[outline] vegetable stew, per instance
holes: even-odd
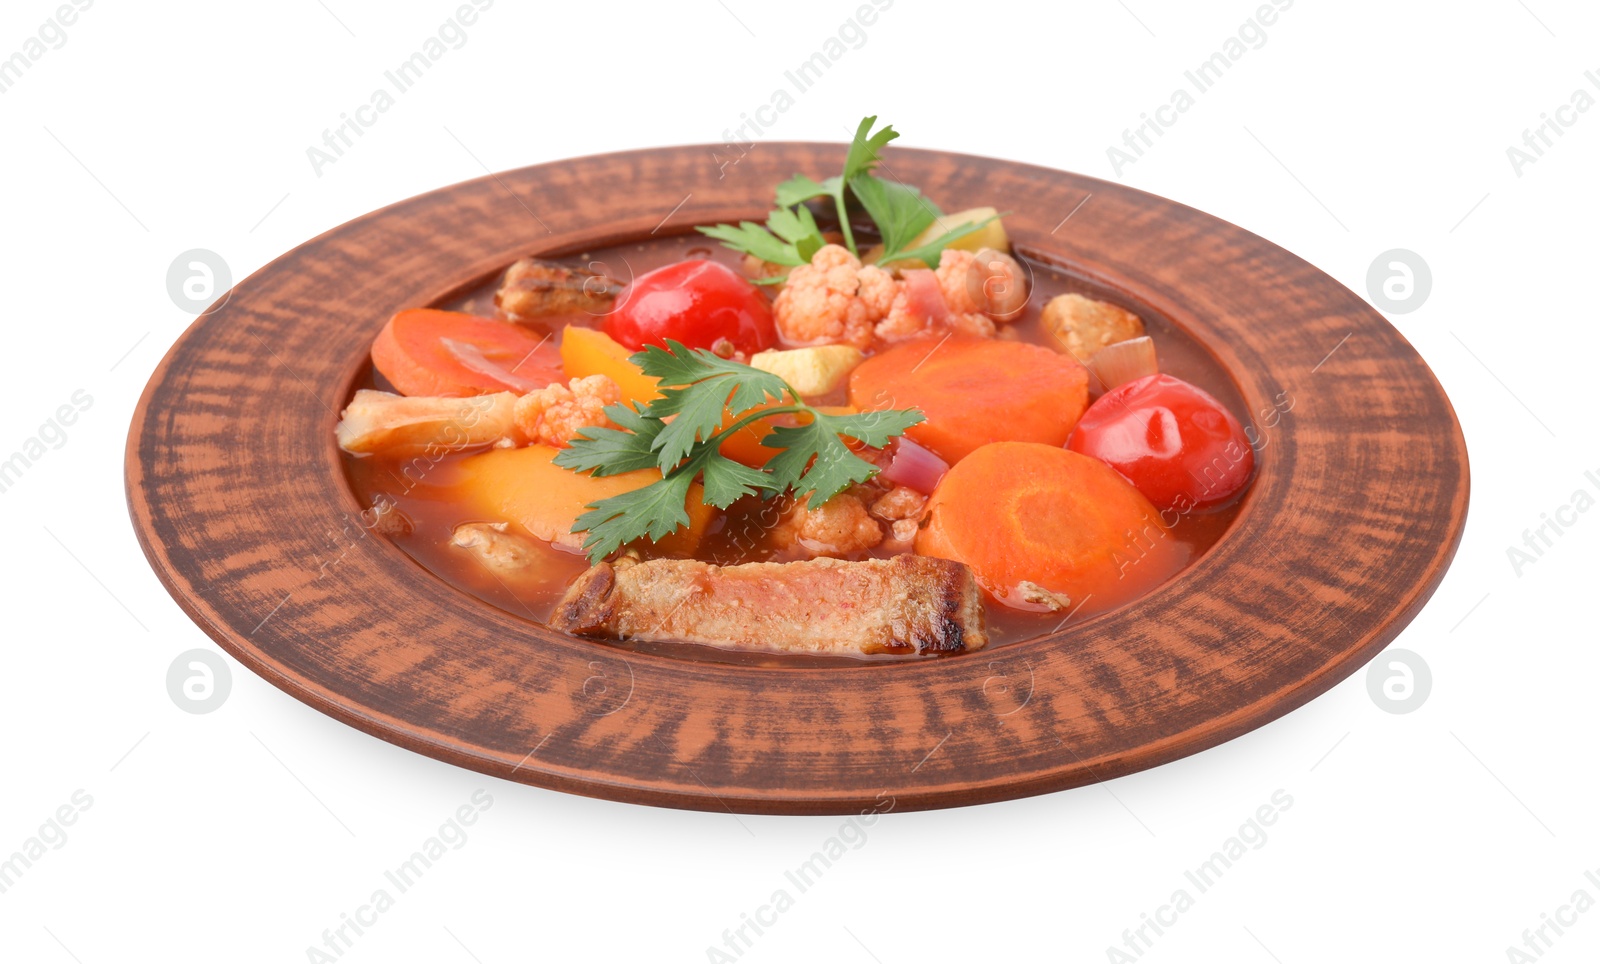
[[[344,410],[338,440],[367,525],[457,588],[515,615],[631,649],[735,662],[792,664],[862,658],[914,658],[968,651],[1042,635],[1138,598],[1191,564],[1228,529],[1254,473],[1252,421],[1223,369],[1202,348],[1160,316],[1011,248],[995,209],[942,213],[931,198],[871,172],[885,138],[865,120],[842,177],[784,181],[766,226],[747,222],[594,250],[527,258],[451,303],[399,313],[374,342],[374,370]]]

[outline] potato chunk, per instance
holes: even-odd
[[[1009,239],[996,209],[992,207],[977,207],[937,217],[930,225],[905,247],[915,248],[928,243],[945,234],[968,225],[991,219],[984,227],[951,243],[950,248],[974,252],[987,248],[1005,251],[1009,249]]]
[[[515,392],[463,397],[402,396],[363,388],[355,393],[335,429],[339,447],[357,456],[381,452],[440,451],[493,443],[514,434]]]
[[[863,352],[849,345],[834,344],[787,350],[771,350],[758,353],[751,358],[750,363],[752,367],[777,375],[803,396],[815,396],[825,394],[835,388],[843,378],[864,359]]]
[[[1112,344],[1144,335],[1146,330],[1139,316],[1115,305],[1074,294],[1065,294],[1054,298],[1044,306],[1041,319],[1044,326],[1057,340],[1058,347],[1081,362],[1086,362],[1103,348]]]

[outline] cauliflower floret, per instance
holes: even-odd
[[[916,537],[919,527],[919,521],[915,519],[902,519],[891,522],[891,537],[896,543],[904,546],[909,550]]]
[[[941,252],[939,268],[931,272],[915,269],[905,271],[895,299],[883,322],[877,326],[876,335],[886,341],[898,341],[942,329],[985,338],[996,336],[996,322],[1017,319],[1027,301],[1027,284],[1020,268],[1012,257],[988,248],[977,253],[949,248]]]
[[[873,548],[883,540],[883,530],[860,497],[852,492],[846,492],[833,497],[817,509],[809,509],[801,502],[785,522],[779,534],[779,544],[798,544],[812,556],[839,556]]]
[[[873,322],[885,316],[898,290],[897,282],[889,272],[875,265],[862,266],[858,274],[860,285],[857,294]]]
[[[934,331],[949,330],[982,337],[992,337],[995,333],[994,322],[976,309],[966,290],[963,265],[970,267],[972,253],[947,250],[941,256],[941,271],[949,278],[948,287],[957,294],[957,300],[953,303],[938,272],[925,269],[904,270],[895,297],[883,321],[875,327],[877,337],[888,342],[900,341]]]
[[[888,313],[896,294],[896,282],[886,271],[876,266],[862,266],[858,258],[839,245],[829,244],[817,251],[809,264],[794,267],[774,305],[776,323],[784,342],[797,345],[846,344],[865,350],[872,342],[874,325]]]
[[[619,403],[622,397],[621,388],[609,376],[599,374],[570,380],[569,386],[553,383],[545,388],[531,392],[516,401],[515,419],[518,429],[533,443],[542,443],[557,447],[567,447],[580,430],[587,427],[611,427],[612,423],[602,411],[606,405]]]
[[[889,524],[889,534],[884,543],[885,547],[896,553],[911,551],[919,528],[920,519],[928,497],[908,486],[895,486],[877,497],[872,503],[870,509],[871,514]]]
[[[949,327],[959,333],[985,338],[994,337],[997,329],[993,320],[983,313],[954,313],[950,316]]]
[[[899,485],[894,487],[875,499],[871,506],[871,514],[886,521],[914,520],[921,515],[927,496],[908,486]]]
[[[981,281],[976,275],[976,259],[972,252],[950,248],[941,251],[939,267],[934,271],[948,308],[955,313],[978,313],[983,309],[974,296],[982,294]]]
[[[946,249],[941,254],[940,264],[936,272],[940,288],[951,311],[958,314],[984,314],[993,321],[1006,322],[1019,317],[1029,298],[1028,282],[1019,263],[1008,254],[985,247],[975,254],[964,250]]]
[[[910,311],[907,297],[902,292],[892,304],[891,309],[884,320],[875,327],[875,336],[882,341],[891,343],[911,338],[921,334],[929,328],[928,320],[926,316]]]
[[[995,271],[1010,273],[996,261],[991,259],[980,260],[979,256],[969,251],[947,248],[941,252],[939,267],[934,272],[950,313],[947,325],[957,332],[991,338],[996,332],[995,317],[1001,307],[992,296],[1001,291],[1014,290],[1021,280],[1010,282],[989,277]],[[991,250],[985,254],[996,256]],[[992,264],[997,266],[993,268],[984,268]]]

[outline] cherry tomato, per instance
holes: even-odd
[[[1081,418],[1067,444],[1070,450],[1094,457],[1116,469],[1159,509],[1184,511],[1221,504],[1244,488],[1254,469],[1253,451],[1238,420],[1208,393],[1181,379],[1158,372],[1119,386],[1093,403]]]
[[[633,351],[651,344],[664,347],[669,338],[692,348],[729,349],[750,355],[772,346],[778,338],[768,301],[756,286],[724,265],[706,260],[689,260],[668,265],[639,276],[617,296],[617,309],[607,317],[605,331],[615,340]]]

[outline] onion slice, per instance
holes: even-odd
[[[935,272],[928,268],[903,270],[902,275],[909,313],[929,328],[947,324],[951,314]]]
[[[1150,337],[1142,336],[1112,344],[1101,349],[1090,358],[1088,366],[1108,391],[1128,382],[1159,372],[1154,343]]]
[[[905,436],[897,438],[888,466],[881,471],[882,478],[896,485],[904,485],[924,494],[931,494],[938,483],[951,467],[937,455]]]
[[[440,338],[441,342],[452,357],[469,370],[501,382],[509,389],[524,394],[546,387],[550,382],[530,379],[488,358],[477,345],[448,338]]]

